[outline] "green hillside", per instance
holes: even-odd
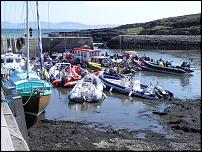
[[[201,14],[194,14],[190,15],[187,15],[183,16],[166,18],[152,21],[144,23],[131,24],[123,25],[115,28],[113,29],[118,29],[122,31],[124,34],[131,35],[137,34],[140,35],[200,35],[200,31],[201,25],[200,23],[201,19]]]

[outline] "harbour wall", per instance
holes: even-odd
[[[56,52],[60,53],[64,52],[65,49],[72,49],[77,47],[81,47],[85,45],[86,45],[91,48],[93,48],[93,38],[91,37],[42,37],[42,46],[43,52],[50,52],[48,53]],[[20,37],[22,38],[16,37],[11,37],[1,36],[1,53],[5,53],[11,45],[13,52],[26,52],[26,47],[25,47],[27,40],[26,42],[26,37]],[[30,37],[29,41],[30,49],[30,57],[37,56],[39,56],[39,47],[38,38],[36,37]]]
[[[101,47],[112,49],[148,49],[171,50],[200,50],[201,36],[199,35],[120,35],[112,38],[109,42],[102,46]]]
[[[100,46],[99,48],[118,49],[145,49],[172,50],[200,50],[201,39],[201,35],[121,35],[113,37],[109,42],[108,42]],[[64,52],[65,49],[72,49],[77,47],[81,47],[85,45],[90,46],[88,47],[93,48],[93,38],[91,37],[42,37],[42,46],[43,52],[50,52],[48,53],[56,52],[60,53]],[[26,37],[11,37],[1,36],[1,53],[5,53],[8,49],[9,46],[13,46],[12,47],[13,52],[26,52]],[[36,37],[31,37],[29,42],[30,46],[30,57],[37,56],[39,56],[39,51],[38,38]]]

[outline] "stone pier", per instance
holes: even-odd
[[[48,53],[56,52],[60,53],[64,52],[65,49],[72,49],[77,47],[81,47],[85,45],[90,46],[88,47],[93,48],[93,38],[91,37],[42,37],[42,46],[43,52],[50,52]],[[20,37],[22,38],[16,37],[11,37],[1,36],[1,53],[5,53],[8,49],[11,43],[13,52],[25,51],[26,53],[26,46],[25,48],[26,42],[26,37]],[[39,48],[38,39],[37,37],[31,37],[29,41],[30,47],[30,57],[37,56],[38,56],[38,52]]]

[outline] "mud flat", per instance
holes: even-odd
[[[163,102],[172,104],[163,111],[153,111],[152,114],[159,116],[159,122],[164,125],[167,130],[172,132],[172,136],[167,136],[161,133],[157,133],[149,130],[137,130],[119,129],[115,129],[110,126],[106,127],[102,126],[102,124],[97,124],[85,122],[60,121],[50,120],[44,120],[36,124],[28,130],[29,142],[28,142],[30,150],[133,150],[137,151],[149,150],[147,151],[156,150],[201,150],[201,123],[200,119],[201,115],[201,99],[187,100],[183,100],[175,99],[171,101],[153,101],[156,102]]]

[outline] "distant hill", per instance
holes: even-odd
[[[46,22],[40,22],[40,25],[42,29],[90,29],[107,28],[116,27],[120,25],[105,24],[101,25],[88,25],[77,22],[66,22],[54,23],[48,22],[50,23]],[[26,23],[17,23],[5,22],[1,22],[1,28],[4,29],[24,29],[26,27]],[[37,28],[37,22],[31,22],[29,23],[30,25],[33,29]]]

